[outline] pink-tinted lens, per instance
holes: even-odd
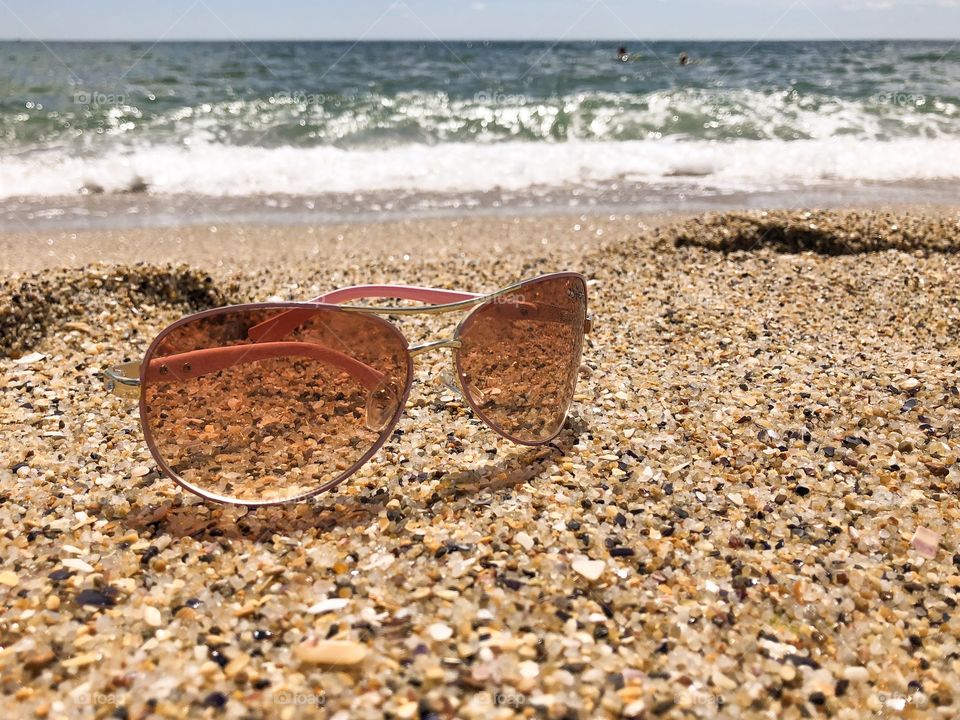
[[[250,504],[289,501],[332,486],[354,471],[378,449],[398,419],[410,380],[411,366],[404,339],[395,328],[380,318],[334,309],[297,309],[293,315],[289,306],[256,306],[218,311],[183,320],[162,333],[148,352],[141,412],[146,437],[157,460],[182,484],[203,496]],[[250,339],[249,332],[254,326],[260,329],[257,343]],[[280,331],[270,332],[272,322]]]
[[[559,432],[573,399],[580,360],[586,314],[586,289],[583,279],[576,275],[559,275],[526,283],[507,294],[496,298],[481,306],[464,321],[459,332],[458,368],[462,386],[469,402],[486,423],[502,434],[517,442],[533,444],[547,441]]]

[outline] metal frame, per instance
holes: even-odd
[[[559,272],[539,276],[515,283],[491,293],[456,302],[423,306],[342,305],[319,302],[279,302],[251,303],[215,308],[186,316],[163,329],[150,344],[144,356],[144,361],[149,361],[156,348],[166,335],[182,325],[204,317],[225,313],[256,309],[300,310],[312,309],[380,316],[389,315],[399,316],[450,313],[473,308],[458,324],[452,337],[411,345],[396,325],[381,317],[375,318],[401,338],[406,348],[407,360],[407,376],[406,387],[394,416],[381,432],[380,439],[353,465],[335,479],[299,496],[277,500],[251,501],[221,496],[186,482],[164,461],[155,445],[147,418],[144,389],[148,362],[131,362],[101,371],[109,391],[124,397],[139,397],[139,412],[144,436],[151,453],[162,471],[183,488],[206,499],[224,503],[251,506],[268,506],[302,501],[331,489],[345,480],[377,453],[390,435],[402,416],[413,383],[413,357],[435,349],[449,348],[456,351],[462,346],[461,333],[479,308],[498,298],[530,284],[558,278],[577,277],[587,289],[587,280],[582,274],[571,272]],[[540,441],[530,442],[517,439],[491,421],[474,403],[468,392],[461,392],[463,397],[473,412],[493,431],[513,442],[521,445],[538,446],[551,442],[561,430],[562,424],[552,436]],[[584,319],[583,334],[589,334],[594,327],[592,316],[587,312]],[[462,376],[459,353],[454,352],[455,376],[459,384]]]

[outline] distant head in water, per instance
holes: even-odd
[[[681,52],[678,59],[680,65],[689,65],[690,61],[689,55],[685,52]]]
[[[629,60],[629,54],[627,49],[624,45],[618,48],[617,55],[618,59],[625,62]]]

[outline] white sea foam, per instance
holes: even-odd
[[[186,193],[219,196],[283,193],[295,194],[348,193],[397,190],[419,192],[480,192],[496,189],[519,191],[533,187],[600,186],[609,183],[668,184],[720,191],[777,190],[828,182],[960,180],[960,138],[904,138],[887,141],[837,136],[804,140],[743,140],[723,141],[662,139],[610,142],[595,141],[404,144],[382,149],[296,148],[241,147],[200,142],[188,146],[151,146],[84,157],[49,150],[0,159],[0,197],[72,195],[84,186],[98,186],[106,192],[123,192],[142,179],[154,194]]]

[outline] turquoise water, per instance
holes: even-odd
[[[0,198],[74,195],[80,188],[107,193],[144,189],[153,194],[189,193],[216,196],[371,192],[470,193],[537,188],[598,188],[614,183],[655,188],[682,186],[687,194],[765,192],[841,183],[952,183],[960,179],[960,47],[946,42],[878,42],[632,43],[630,62],[619,62],[612,43],[225,42],[221,43],[0,43]],[[694,61],[683,67],[676,60],[685,51]]]

